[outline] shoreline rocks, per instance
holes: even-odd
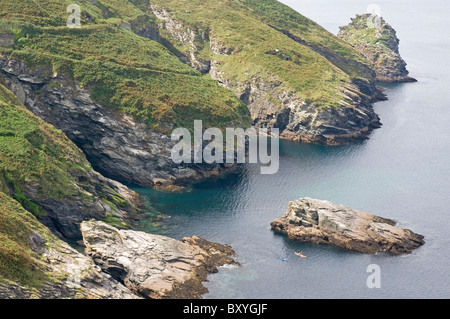
[[[424,244],[424,236],[415,233],[407,229],[398,228],[395,221],[359,211],[327,201],[308,198],[302,198],[295,201],[289,202],[289,207],[285,214],[271,223],[271,227],[274,231],[286,234],[289,239],[318,244],[330,244],[362,253],[371,254],[384,251],[397,255],[410,253]]]
[[[197,237],[185,238],[181,241],[168,237],[136,231],[118,229],[99,221],[90,221],[81,223],[84,243],[86,247],[86,252],[101,269],[123,284],[134,293],[147,298],[158,299],[177,298],[175,299],[200,298],[208,289],[202,285],[208,274],[216,272],[218,266],[235,263],[232,257],[234,251],[228,246],[210,242]]]

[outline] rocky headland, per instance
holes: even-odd
[[[424,244],[424,236],[415,233],[407,229],[398,228],[395,221],[377,216],[327,201],[308,198],[302,198],[289,203],[289,207],[283,216],[273,221],[270,225],[274,231],[286,234],[289,239],[318,244],[330,244],[362,253],[371,254],[385,251],[396,255],[410,253]]]
[[[394,29],[381,17],[370,14],[361,14],[352,19],[350,24],[341,27],[337,36],[350,44],[359,52],[365,56],[372,65],[376,73],[376,80],[382,82],[416,82],[417,80],[409,76],[409,72],[406,68],[406,63],[400,55],[399,50],[399,40]]]

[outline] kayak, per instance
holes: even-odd
[[[306,258],[306,256],[305,256],[301,253],[299,253],[295,252],[296,255],[303,258]]]
[[[285,261],[287,262],[288,260],[289,259],[283,258],[280,257],[280,260]]]

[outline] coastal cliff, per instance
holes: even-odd
[[[416,82],[417,80],[409,76],[409,72],[406,68],[406,63],[400,55],[399,50],[399,40],[394,29],[381,17],[368,14],[361,14],[352,19],[350,24],[341,27],[337,36],[350,44],[359,52],[364,55],[373,66],[376,73],[376,80],[382,82]]]
[[[142,198],[122,183],[165,189],[172,189],[235,169],[235,165],[203,164],[173,164],[170,152],[175,143],[169,134],[177,127],[192,129],[194,120],[203,120],[203,127],[279,128],[282,138],[313,143],[339,145],[367,138],[372,130],[382,125],[371,104],[382,96],[375,83],[378,78],[371,62],[354,47],[288,7],[274,0],[154,1],[101,1],[81,0],[81,28],[66,28],[68,1],[26,1],[2,0],[0,15],[0,199],[1,208],[0,239],[0,298],[199,298],[207,291],[202,282],[222,264],[234,263],[230,247],[194,237],[177,240],[130,230],[143,208]],[[371,225],[396,236],[406,236],[408,244],[391,242],[383,237],[381,246],[373,244],[366,251],[372,252],[374,248],[398,253],[407,252],[422,244],[420,235],[397,231],[389,221],[380,226],[377,218]],[[83,236],[87,256],[80,253],[61,240],[79,240]],[[291,222],[280,220],[273,228],[290,233]],[[334,237],[314,233],[311,240],[318,243]],[[357,250],[364,246],[358,239],[350,240]],[[301,221],[304,228],[310,218]]]
[[[113,299],[168,298],[200,298],[208,290],[202,285],[208,274],[218,271],[217,267],[226,264],[234,264],[233,256],[234,252],[230,247],[210,242],[197,237],[186,238],[181,241],[166,237],[133,231],[124,231],[100,221],[87,221],[82,223],[81,227],[87,254],[82,254],[58,238],[15,200],[4,193],[0,192],[0,276],[0,299]]]
[[[63,131],[85,154],[90,163],[96,170],[112,179],[122,182],[157,188],[168,188],[192,182],[201,179],[219,175],[225,171],[230,171],[234,168],[223,165],[198,164],[194,166],[175,164],[171,158],[171,149],[176,143],[166,134],[150,127],[141,121],[133,120],[132,116],[115,111],[98,103],[93,100],[91,91],[66,74],[52,73],[51,65],[36,66],[30,69],[27,64],[19,60],[0,55],[0,69],[3,76],[2,81],[21,101],[31,111],[45,121]]]
[[[398,228],[395,221],[359,211],[327,201],[308,198],[303,198],[289,203],[289,207],[283,217],[274,220],[271,224],[273,230],[286,234],[289,239],[320,244],[329,244],[363,253],[372,254],[384,251],[397,255],[410,253],[425,243],[422,236],[407,229]]]
[[[9,87],[22,96],[26,106],[35,113],[62,130],[84,151],[96,170],[108,177],[145,186],[155,186],[158,180],[168,184],[182,184],[184,180],[193,180],[224,170],[221,166],[174,166],[167,162],[169,144],[167,138],[172,129],[180,126],[191,128],[195,119],[202,119],[205,127],[234,127],[279,128],[282,138],[314,143],[337,145],[368,138],[371,131],[381,125],[371,103],[382,96],[375,84],[375,73],[367,59],[348,44],[297,12],[275,0],[235,0],[231,1],[215,0],[213,4],[200,1],[163,1],[141,2],[125,1],[124,9],[111,1],[81,3],[81,29],[61,28],[64,24],[56,19],[51,21],[30,9],[28,20],[21,22],[5,20],[0,28],[16,34],[14,46],[4,50],[3,72],[10,82]],[[30,85],[27,81],[37,65],[50,67],[39,82]],[[8,19],[20,20],[21,4],[13,2],[5,6]],[[51,8],[55,17],[65,13],[63,4]],[[22,75],[13,68],[18,64],[26,65]]]
[[[9,195],[21,203],[23,207],[29,211],[61,238],[81,238],[79,224],[84,220],[95,218],[101,220],[109,220],[119,226],[130,227],[138,217],[143,203],[141,196],[119,183],[103,176],[94,170],[80,149],[71,142],[63,133],[34,115],[23,106],[13,93],[0,84],[0,190]]]
[[[282,138],[320,144],[338,145],[367,138],[373,129],[381,126],[379,118],[372,108],[371,102],[384,97],[375,85],[375,74],[367,60],[349,45],[292,9],[274,0],[265,1],[255,0],[225,2],[217,0],[213,4],[199,1],[153,1],[150,6],[142,7],[143,11],[156,16],[159,20],[158,25],[161,43],[170,43],[169,49],[183,62],[216,80],[223,86],[233,92],[249,109],[253,126],[260,128],[279,128]]]
[[[60,299],[69,298],[90,299],[95,298],[132,299],[139,298],[111,276],[101,271],[90,258],[77,251],[51,233],[49,229],[42,225],[32,214],[27,211],[16,201],[4,193],[0,192],[0,251],[0,299]]]

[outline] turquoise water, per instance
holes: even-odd
[[[240,267],[221,267],[219,273],[208,276],[206,298],[450,298],[450,165],[450,103],[446,95],[449,89],[450,79],[449,71],[450,39],[446,33],[450,30],[450,4],[446,1],[432,1],[424,2],[416,1],[378,1],[383,17],[395,28],[400,39],[400,52],[408,64],[409,72],[420,82],[385,86],[389,100],[373,105],[380,116],[383,126],[372,133],[369,140],[345,146],[329,147],[284,141],[280,142],[280,169],[276,175],[260,175],[258,165],[247,165],[235,174],[193,186],[188,193],[169,194],[149,189],[137,189],[148,196],[154,207],[165,217],[156,232],[177,238],[195,235],[214,241],[231,245],[235,249]],[[328,200],[399,221],[399,226],[424,235],[426,244],[409,255],[393,256],[382,254],[373,256],[356,253],[333,247],[293,242],[271,231],[269,222],[285,213],[288,202],[301,197],[309,197]],[[357,13],[363,13],[371,2],[315,0],[303,1],[283,1],[336,34],[340,25],[344,25]],[[381,288],[368,289],[366,282],[369,275],[366,271],[370,264],[379,264],[381,272]],[[151,222],[141,224],[144,230],[155,232]],[[308,258],[298,258],[293,251],[302,251]],[[288,262],[281,261],[280,257],[288,258]]]

